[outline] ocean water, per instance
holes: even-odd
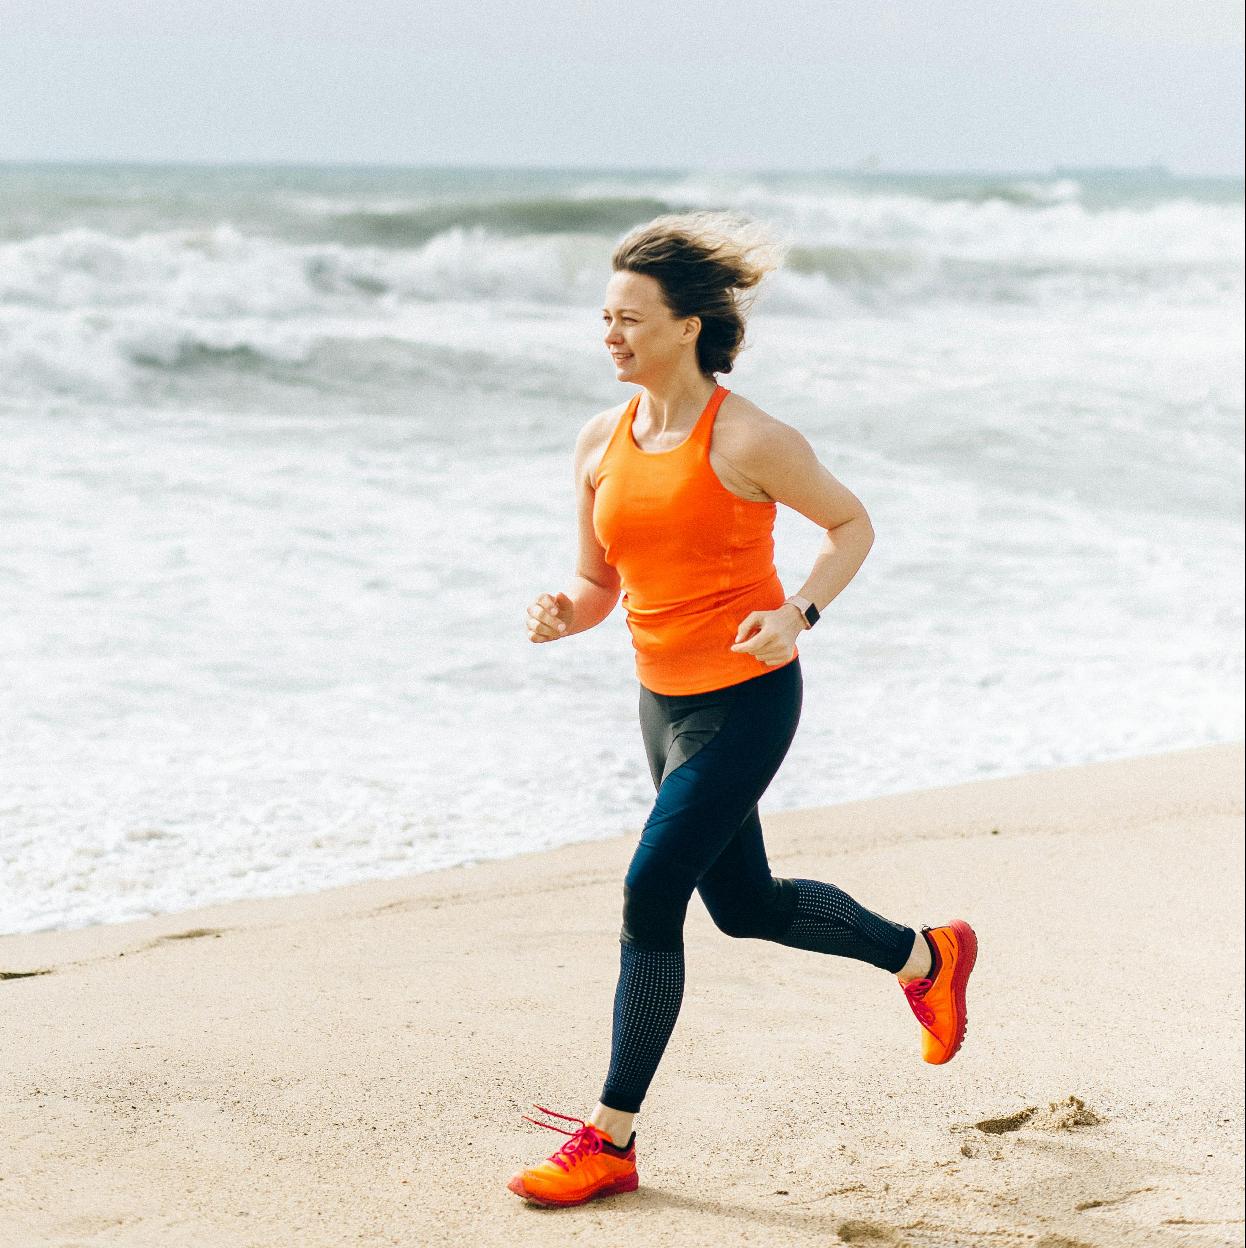
[[[631,644],[620,609],[593,632],[542,646],[526,641],[525,606],[570,581],[576,552],[571,453],[581,423],[634,391],[615,382],[597,319],[613,242],[631,226],[663,211],[725,206],[760,216],[794,244],[787,267],[764,284],[739,363],[722,381],[806,434],[822,460],[867,505],[878,536],[865,566],[800,644],[806,691],[801,729],[761,808],[768,811],[1242,738],[1243,183],[1122,176],[848,176],[655,172],[0,165],[0,933],[70,928],[484,860],[640,828],[653,796],[640,742]],[[775,561],[789,593],[807,576],[823,534],[802,515],[780,508]]]

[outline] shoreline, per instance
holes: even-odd
[[[534,1103],[587,1117],[607,1064],[623,877],[637,833],[294,896],[236,901],[121,923],[0,938],[0,1079],[0,1245],[292,1245],[580,1242],[613,1229],[642,1245],[717,1242],[1064,1245],[1241,1244],[1242,745],[1234,742],[797,810],[762,813],[774,873],[835,881],[871,908],[910,924],[966,916],[981,938],[964,1049],[946,1068],[920,1062],[917,1027],[893,979],[860,963],[718,933],[695,897],[686,924],[688,979],[681,1016],[637,1125],[640,1191],[569,1210],[536,1210],[504,1190],[509,1173],[550,1153],[563,1138],[521,1120]]]
[[[641,831],[640,827],[592,840],[572,842],[394,876],[356,881],[272,896],[232,899],[136,918],[30,932],[0,932],[0,983],[15,955],[23,966],[42,949],[54,958],[61,943],[76,958],[76,951],[97,949],[109,957],[145,940],[174,938],[185,929],[220,925],[251,926],[280,919],[285,907],[293,907],[301,919],[305,905],[322,905],[325,918],[350,910],[357,904],[366,907],[409,894],[417,880],[440,881],[456,873],[471,873],[593,847],[633,846]],[[897,830],[892,837],[877,829],[869,809],[879,803],[908,802],[944,793],[950,800],[981,785],[1009,784],[1042,775],[1133,764],[1206,752],[1238,749],[1246,760],[1246,741],[1197,745],[1085,763],[1052,766],[996,777],[954,782],[828,804],[769,811],[764,796],[760,808],[767,827],[793,821],[797,826],[830,812],[863,815],[876,845],[886,840],[909,839],[910,833]],[[956,829],[948,827],[935,835],[957,835]]]

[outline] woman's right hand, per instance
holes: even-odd
[[[574,605],[565,593],[550,594],[544,593],[528,606],[526,623],[531,643],[541,643],[559,639],[571,633],[574,619]]]

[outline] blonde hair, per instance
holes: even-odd
[[[704,374],[730,373],[744,340],[745,321],[763,276],[780,267],[791,244],[775,239],[763,224],[733,212],[699,211],[681,214],[665,214],[633,230],[618,243],[612,255],[612,269],[649,275],[659,283],[665,303],[676,318],[698,316],[702,326],[696,344],[698,366]]]

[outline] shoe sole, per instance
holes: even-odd
[[[946,1055],[931,1064],[945,1064],[954,1057],[962,1045],[967,1029],[966,987],[969,976],[975,966],[977,951],[977,941],[976,934],[969,924],[961,920],[955,920],[948,925],[957,935],[958,952],[957,963],[953,970],[952,994],[958,1017],[958,1028],[954,1043]]]
[[[581,1204],[600,1197],[620,1193],[635,1191],[639,1186],[638,1172],[633,1172],[599,1188],[586,1196],[563,1200],[534,1194],[527,1190],[520,1175],[514,1176],[508,1183],[508,1189],[526,1200],[545,1206],[563,1207]]]

